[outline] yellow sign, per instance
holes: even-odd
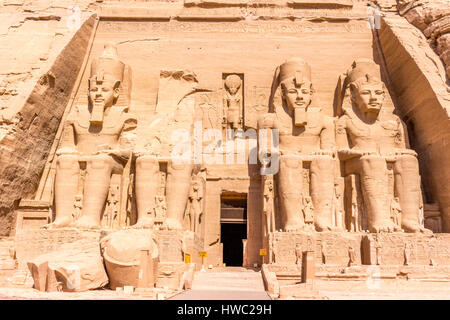
[[[189,254],[185,254],[185,263],[191,263],[191,255]]]
[[[260,256],[264,256],[267,255],[267,250],[265,249],[260,249]]]
[[[200,256],[198,257],[207,257],[207,251],[199,251],[198,255]]]

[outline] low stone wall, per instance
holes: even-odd
[[[301,256],[297,260],[296,251],[298,245],[301,252],[312,249],[315,253],[316,264],[322,263],[341,266],[344,267],[348,266],[349,260],[349,247],[354,248],[355,264],[361,264],[361,240],[365,233],[310,232],[300,232],[296,233],[276,232],[270,235],[270,244],[269,255],[272,255],[272,263],[285,265],[284,264],[297,265],[301,270]]]
[[[389,234],[371,234],[364,236],[362,243],[363,254],[365,259],[364,264],[369,264],[374,265],[378,264],[385,265],[450,265],[450,234],[437,234],[429,235],[400,233],[393,233]],[[378,254],[379,260],[377,263],[377,255]]]
[[[64,228],[60,229],[51,230],[41,229],[30,229],[25,232],[16,234],[14,244],[19,269],[27,269],[27,261],[31,260],[41,255],[59,250],[64,246],[71,243],[76,243],[80,245],[95,243],[100,249],[100,239],[107,234],[99,230],[81,230],[73,228]]]

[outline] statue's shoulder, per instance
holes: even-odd
[[[137,126],[137,116],[133,114],[128,112],[128,108],[124,108],[124,109],[121,115],[122,119],[123,126],[125,127],[122,129],[126,131],[135,129]]]
[[[322,123],[324,128],[327,128],[334,127],[335,123],[335,118],[321,113]]]
[[[336,126],[339,127],[346,127],[348,121],[352,119],[351,118],[347,112],[345,110],[339,117],[334,120]]]
[[[88,106],[80,105],[76,105],[70,112],[66,120],[66,123],[72,125],[76,124],[80,124],[83,126],[88,125],[90,115]]]
[[[390,130],[397,130],[404,126],[400,118],[396,115],[390,115],[390,119],[380,121],[380,125],[385,129]]]
[[[271,128],[276,128],[277,126],[277,117],[276,113],[266,113],[259,116],[257,121],[258,127],[258,129]]]

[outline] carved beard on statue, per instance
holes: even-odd
[[[117,100],[119,95],[119,89],[120,81],[100,81],[96,79],[91,79],[89,83],[89,101],[92,108],[91,112],[90,123],[95,125],[99,125],[103,123],[104,111],[108,108],[112,106]]]
[[[312,86],[311,82],[307,81],[297,82],[294,78],[289,80],[281,82],[282,95],[291,113],[293,112],[295,126],[305,126],[307,122],[307,117],[306,113],[307,109],[310,105],[312,100]]]

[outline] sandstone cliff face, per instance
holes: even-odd
[[[376,33],[393,90],[397,98],[397,112],[406,123],[412,148],[418,152],[423,186],[425,190],[425,202],[432,203],[438,203],[443,217],[443,232],[450,232],[450,173],[448,169],[450,165],[450,155],[447,144],[450,137],[450,91],[444,65],[436,54],[425,35],[418,30],[405,19],[396,14],[386,13],[382,20],[381,27]]]
[[[71,96],[72,90],[84,59],[95,21],[88,6],[92,1],[19,1],[4,0],[0,15],[0,48],[1,52],[0,69],[0,235],[9,235],[13,219],[12,213],[16,204],[23,198],[32,196],[36,189],[62,116]]]
[[[430,44],[435,48],[446,66],[447,75],[450,79],[450,2],[446,0],[397,0],[398,6],[399,14],[405,17],[411,24],[420,29],[429,40]]]

